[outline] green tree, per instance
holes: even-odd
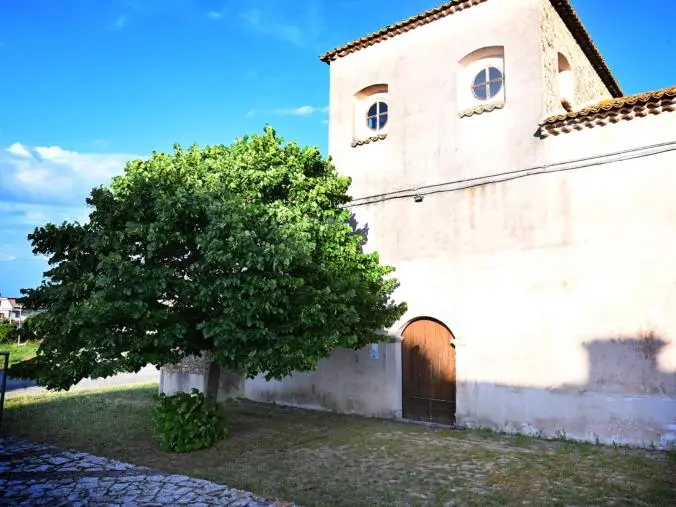
[[[48,256],[50,266],[40,287],[23,291],[27,305],[46,310],[34,318],[33,327],[42,340],[37,356],[14,374],[33,377],[49,388],[67,389],[82,378],[138,371],[143,365],[176,363],[183,357],[211,351],[215,364],[250,377],[263,373],[269,378],[281,378],[295,370],[310,370],[336,347],[359,348],[378,340],[378,333],[402,316],[406,306],[391,299],[398,282],[389,276],[394,268],[380,265],[378,254],[362,251],[364,235],[350,225],[350,214],[346,209],[350,179],[338,175],[330,160],[322,157],[317,149],[286,143],[268,126],[263,134],[243,137],[229,146],[174,148],[173,154],[153,153],[151,159],[129,161],[122,176],[115,178],[109,188],[94,188],[86,202],[92,209],[88,223],[46,224],[29,235],[34,253]]]
[[[13,324],[10,320],[4,319],[0,317],[0,343],[5,343],[11,340],[12,332],[15,326]]]

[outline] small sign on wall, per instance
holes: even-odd
[[[370,349],[370,358],[374,360],[379,359],[380,355],[380,345],[376,343],[375,344],[371,344]]]

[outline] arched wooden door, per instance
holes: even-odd
[[[455,349],[451,332],[443,324],[431,319],[420,319],[409,324],[403,332],[402,353],[402,379],[403,389],[402,410],[404,419],[423,421],[445,424],[455,424],[456,392]]]

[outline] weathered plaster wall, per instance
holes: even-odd
[[[542,161],[535,132],[543,114],[543,101],[533,99],[542,80],[542,59],[539,52],[541,8],[541,0],[521,0],[517,2],[488,1],[331,62],[329,137],[329,150],[338,168],[353,178],[352,196],[359,197],[411,187],[485,175],[494,172],[536,165]],[[457,102],[459,85],[471,88],[473,77],[463,83],[458,80],[462,59],[476,49],[503,45],[505,64],[505,107],[471,117],[460,117],[461,109]],[[375,83],[386,83],[389,90],[389,121],[387,139],[352,148],[354,128],[353,94]]]
[[[263,402],[273,402],[307,408],[359,414],[374,417],[395,418],[401,416],[401,393],[398,382],[401,369],[400,343],[378,343],[378,358],[371,358],[370,347],[357,351],[341,349],[335,350],[331,356],[321,361],[314,372],[297,373],[281,381],[272,381],[266,382],[263,376],[246,381],[246,398]]]
[[[666,445],[676,439],[676,240],[673,234],[676,203],[670,196],[676,184],[676,113],[663,114],[546,139],[543,143],[548,164],[633,149],[624,156],[634,158],[601,164],[606,158],[583,161],[592,166],[538,175],[469,190],[426,196],[422,204],[407,200],[371,205],[360,215],[387,262],[395,263],[401,283],[399,299],[408,301],[411,310],[405,319],[431,313],[446,323],[456,336],[458,388],[458,422],[549,435],[564,433],[569,437],[610,442]],[[672,142],[659,148],[641,147]],[[419,257],[411,245],[419,245]]]
[[[566,112],[561,102],[557,80],[558,70],[558,53],[562,53],[568,60],[572,68],[575,81],[575,104],[571,104],[575,110],[589,104],[612,98],[608,90],[566,26],[548,0],[542,0],[541,45],[542,64],[544,71],[545,116]]]
[[[401,284],[396,297],[409,303],[409,312],[390,331],[395,335],[409,319],[428,315],[448,324],[456,339],[458,423],[550,436],[560,435],[593,441],[665,445],[676,441],[676,274],[675,200],[670,196],[676,185],[676,113],[658,115],[540,140],[549,172],[461,190],[426,195],[420,204],[409,198],[389,200],[354,208],[360,226],[369,226],[369,248],[379,249],[383,262],[394,264]],[[292,404],[379,415],[392,414],[400,405],[400,361],[383,370],[363,369],[351,354],[342,352],[322,363],[317,373],[298,375],[277,384],[255,383],[256,399],[285,401]],[[618,157],[610,164],[604,155],[625,150],[634,150]],[[339,403],[333,400],[357,396],[359,400]],[[655,150],[644,146],[672,142]]]

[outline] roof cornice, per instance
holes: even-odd
[[[438,6],[372,33],[327,52],[319,58],[328,64],[332,61],[363,49],[455,13],[485,2],[489,0],[456,0],[446,2]],[[621,97],[623,93],[617,81],[579,18],[575,12],[569,0],[548,0],[556,10],[608,89],[613,97]]]
[[[676,86],[652,91],[603,101],[576,111],[552,116],[546,119],[540,127],[540,136],[557,135],[587,128],[591,128],[647,116],[676,111]]]

